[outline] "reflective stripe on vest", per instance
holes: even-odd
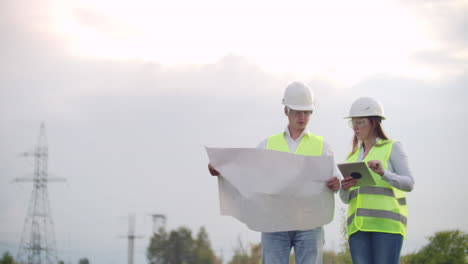
[[[323,137],[315,135],[311,133],[308,133],[303,136],[294,154],[302,155],[307,156],[321,156],[323,149]],[[284,137],[284,132],[268,137],[266,149],[279,151],[291,153],[289,147]]]
[[[384,195],[388,196],[395,197],[395,195],[392,189],[380,187],[372,186],[363,186],[358,189],[355,189],[349,192],[349,201],[353,200],[352,199],[357,197],[358,193],[361,194],[371,194]],[[403,197],[397,199],[399,204],[402,205],[406,205],[406,199],[407,198]]]
[[[408,211],[406,203],[405,192],[395,188],[383,180],[381,176],[371,171],[371,174],[377,185],[371,186],[351,187],[349,194],[349,200],[350,204],[348,209],[347,224],[347,233],[348,237],[357,231],[382,232],[400,234],[406,237],[406,230]],[[393,141],[379,140],[375,146],[371,149],[363,161],[376,160],[380,161],[384,169],[388,169],[388,163],[393,145]],[[346,162],[354,162],[358,161],[358,156],[361,149],[359,149],[348,158]]]
[[[354,219],[355,215],[360,216],[372,217],[381,218],[385,218],[395,220],[400,222],[405,225],[407,225],[407,218],[404,216],[400,214],[389,211],[384,210],[372,209],[365,209],[359,208],[361,209],[357,209],[357,212],[349,217],[348,216],[347,223],[348,225],[351,224]]]

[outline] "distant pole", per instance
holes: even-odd
[[[56,264],[58,261],[52,216],[51,216],[47,184],[52,181],[65,181],[65,178],[48,178],[48,150],[45,127],[44,123],[41,124],[38,143],[33,152],[24,153],[23,156],[34,156],[34,173],[33,177],[15,178],[13,182],[33,182],[33,188],[21,238],[17,259],[18,263],[31,264]]]
[[[143,238],[143,236],[139,236],[135,235],[135,215],[133,214],[129,214],[129,220],[128,233],[126,237],[128,240],[128,264],[133,264],[134,258],[134,240],[137,238]]]

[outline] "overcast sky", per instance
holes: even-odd
[[[468,109],[468,3],[464,1],[326,1],[292,1],[276,3],[269,1],[119,1],[102,0],[0,1],[0,252],[9,251],[16,256],[31,193],[32,185],[11,183],[14,178],[32,174],[32,161],[18,155],[35,147],[41,122],[46,122],[49,149],[49,173],[67,178],[67,183],[49,184],[49,195],[60,259],[77,263],[79,258],[87,257],[93,263],[126,264],[127,241],[119,237],[127,233],[127,214],[136,213],[136,233],[146,237],[136,241],[136,263],[147,263],[144,255],[152,229],[149,213],[166,213],[168,230],[188,225],[195,233],[201,225],[206,227],[214,249],[228,260],[239,238],[246,244],[259,242],[260,236],[232,217],[220,216],[216,180],[207,173],[208,159],[203,147],[254,147],[263,139],[284,129],[288,121],[282,112],[281,98],[286,85],[295,80],[307,82],[315,92],[317,105],[309,126],[311,131],[324,137],[334,150],[336,161],[343,162],[350,147],[352,132],[343,119],[354,99],[360,96],[374,96],[383,103],[387,117],[384,127],[389,137],[401,141],[407,153],[416,183],[414,191],[408,194],[409,214],[408,236],[403,245],[403,254],[419,250],[434,232],[458,228],[468,233],[468,194],[465,189]],[[335,220],[326,227],[326,249],[338,250],[342,242],[340,234],[340,209],[345,208],[337,195]]]

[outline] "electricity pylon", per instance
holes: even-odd
[[[56,264],[58,261],[54,231],[53,221],[51,215],[47,185],[50,181],[65,181],[65,178],[48,178],[48,150],[45,127],[42,122],[40,131],[38,143],[33,152],[28,152],[21,154],[24,156],[30,156],[34,157],[34,173],[33,177],[16,178],[13,182],[33,182],[33,188],[21,238],[20,244],[17,257],[18,262],[23,264]]]

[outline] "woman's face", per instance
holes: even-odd
[[[356,137],[360,140],[365,140],[369,139],[372,135],[372,126],[369,119],[367,118],[363,118],[355,117],[357,118],[352,118],[350,121],[350,125],[354,132]]]

